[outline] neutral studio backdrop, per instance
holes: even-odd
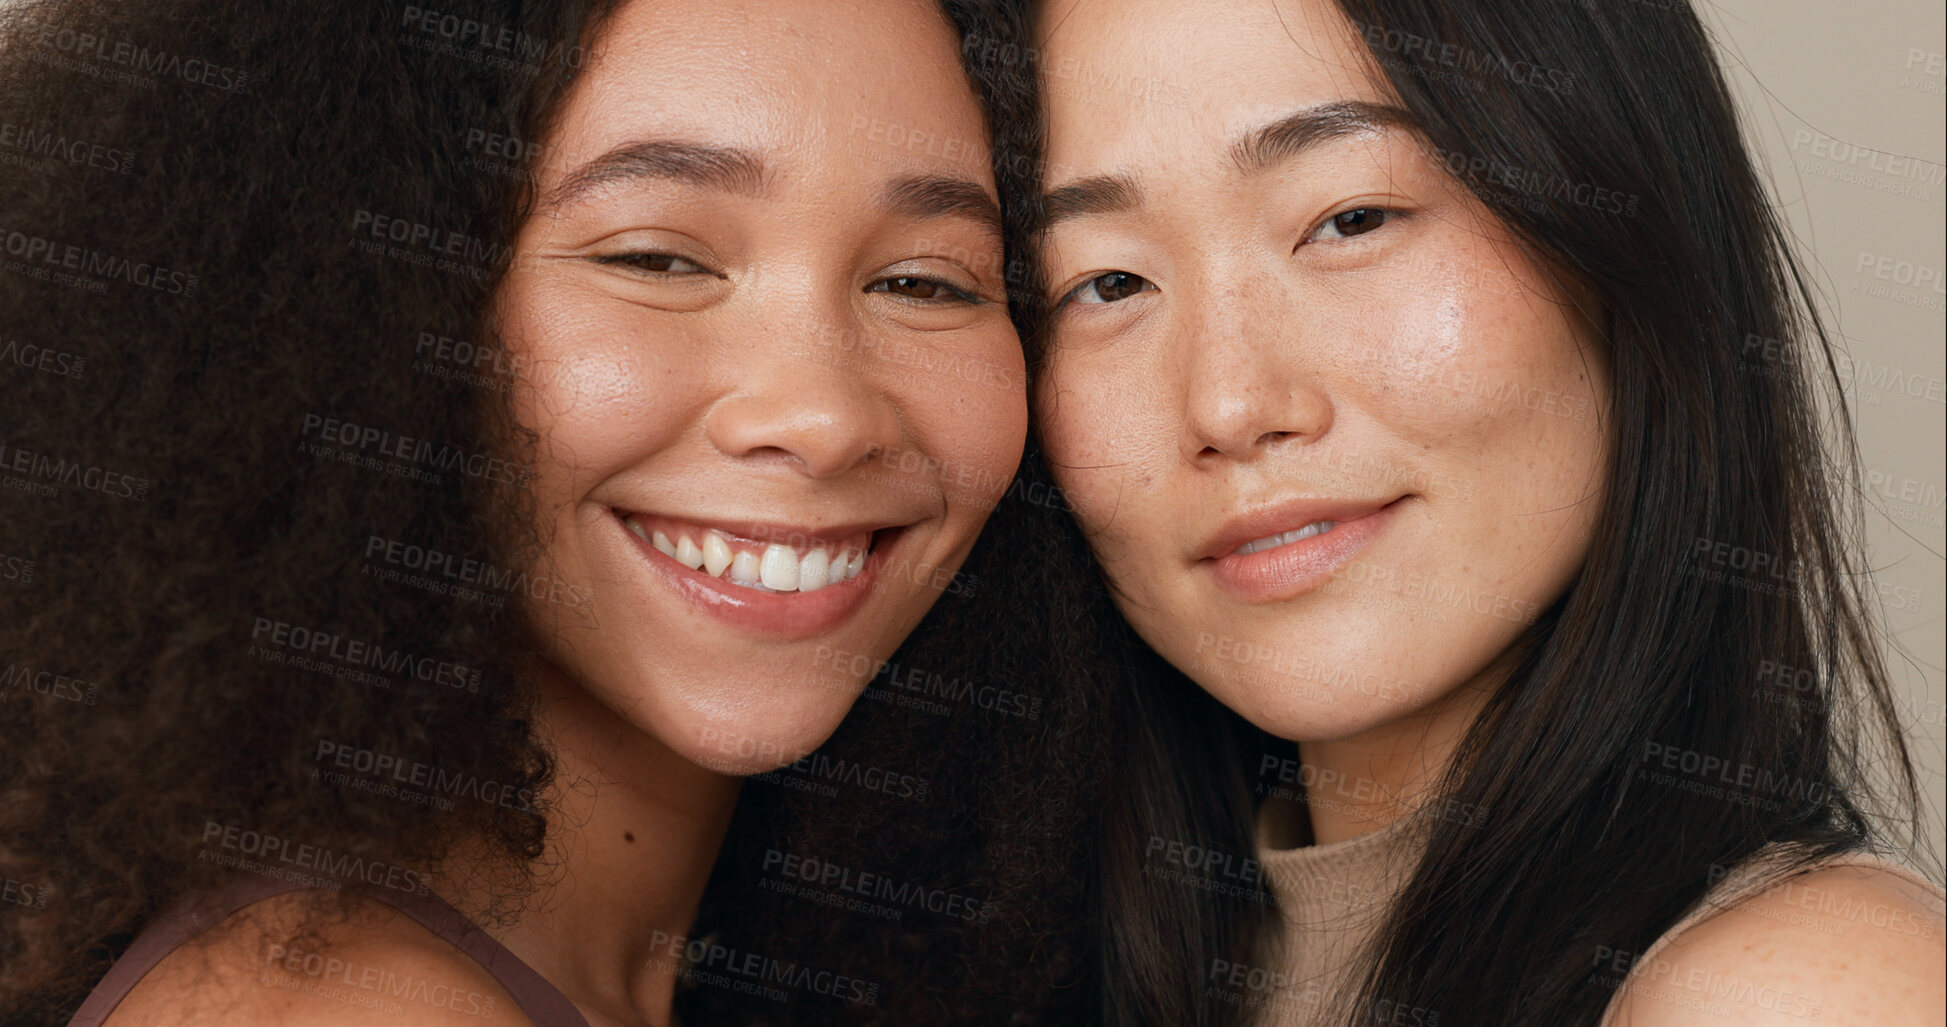
[[[1943,563],[1943,497],[1947,492],[1947,315],[1943,315],[1942,275],[1947,266],[1947,176],[1947,126],[1943,120],[1943,35],[1947,33],[1947,8],[1933,0],[1704,0],[1698,9],[1715,36],[1744,113],[1748,136],[1810,266],[1825,312],[1853,361],[1850,392],[1865,469],[1866,533],[1889,631],[1886,652],[1928,794],[1930,837],[1941,840],[1947,795],[1947,637],[1947,564]]]

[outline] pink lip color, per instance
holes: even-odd
[[[903,528],[880,532],[858,576],[811,592],[763,592],[739,586],[689,568],[656,550],[653,545],[630,532],[617,517],[614,528],[643,556],[649,567],[694,607],[738,629],[785,640],[801,639],[829,632],[855,613],[872,591],[883,553],[903,540]]]
[[[1323,585],[1333,573],[1359,555],[1390,522],[1399,504],[1395,501],[1355,519],[1339,521],[1331,531],[1253,554],[1228,554],[1199,561],[1208,566],[1219,589],[1243,601],[1255,603],[1276,602],[1296,597]],[[1281,530],[1292,530],[1308,522],[1298,522]],[[1267,531],[1257,537],[1267,537],[1282,531]]]

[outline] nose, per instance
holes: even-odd
[[[860,328],[844,312],[835,310],[766,326],[760,337],[769,340],[746,347],[737,367],[738,386],[715,403],[705,418],[705,435],[720,453],[742,460],[776,460],[793,465],[810,478],[826,478],[844,473],[877,454],[898,447],[903,426],[895,403],[860,355],[876,348],[860,344]]]
[[[1266,299],[1276,294],[1276,285],[1266,282],[1261,289],[1229,289],[1205,293],[1187,318],[1177,346],[1176,375],[1182,386],[1183,420],[1181,451],[1186,460],[1200,464],[1220,457],[1241,461],[1251,460],[1280,444],[1315,441],[1331,429],[1334,411],[1330,397],[1311,371],[1301,311],[1293,311],[1288,303]]]

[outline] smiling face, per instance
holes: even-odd
[[[1045,5],[1041,18],[1050,120],[1048,279],[1058,306],[1038,400],[1048,452],[1132,624],[1158,651],[1230,707],[1275,735],[1304,742],[1346,738],[1423,709],[1484,672],[1572,579],[1588,548],[1604,490],[1606,385],[1598,338],[1555,276],[1529,256],[1420,145],[1372,73],[1365,45],[1331,2],[1066,0]]]
[[[778,767],[822,743],[884,661],[939,596],[1016,467],[1026,430],[1022,356],[1004,304],[1000,240],[982,113],[957,60],[957,36],[933,2],[863,0],[849,5],[662,0],[625,6],[606,27],[598,60],[576,85],[544,150],[536,214],[522,227],[497,305],[503,335],[533,382],[517,402],[520,420],[543,437],[535,481],[547,546],[539,572],[591,594],[587,606],[531,603],[550,664],[612,711],[696,764],[738,774]],[[917,133],[955,145],[892,145],[891,125],[902,143]]]

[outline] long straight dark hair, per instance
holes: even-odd
[[[1879,649],[1876,607],[1862,557],[1857,452],[1843,395],[1830,342],[1776,214],[1746,152],[1708,33],[1688,5],[1508,0],[1338,0],[1433,155],[1532,250],[1590,289],[1606,334],[1613,393],[1613,464],[1600,525],[1580,576],[1517,645],[1515,670],[1466,734],[1435,794],[1488,813],[1486,822],[1434,822],[1423,858],[1388,912],[1350,1010],[1352,1023],[1389,1022],[1402,1009],[1453,1024],[1596,1025],[1621,981],[1598,954],[1642,953],[1729,868],[1774,842],[1788,846],[1779,873],[1862,847],[1919,847],[1920,791]],[[1197,839],[1214,851],[1253,852],[1251,776],[1266,738],[1114,627],[1097,637],[1129,679],[1112,707],[1120,751],[1103,825],[1098,984],[1106,1024],[1248,1023],[1255,1014],[1203,995],[1215,959],[1264,966],[1277,941],[1267,905],[1164,884],[1142,873],[1144,838]],[[1029,311],[1031,346],[1044,346],[1045,311]],[[1459,74],[1425,54],[1461,54]]]

